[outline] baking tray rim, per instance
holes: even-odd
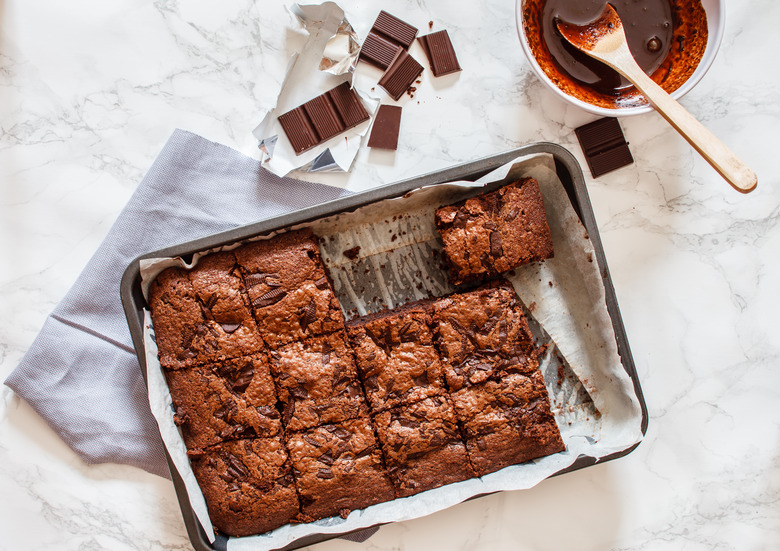
[[[494,169],[518,157],[541,153],[551,154],[555,162],[556,170],[574,208],[593,243],[597,263],[605,289],[605,301],[615,334],[621,363],[632,382],[641,410],[641,433],[646,435],[649,416],[629,345],[589,196],[581,168],[575,157],[563,146],[549,142],[536,142],[507,151],[391,183],[308,207],[139,255],[126,268],[120,284],[120,295],[144,382],[147,384],[147,368],[143,350],[143,312],[145,304],[140,287],[140,263],[143,259],[181,256],[186,258],[196,252],[240,241],[287,227],[354,210],[368,204],[387,199],[401,197],[414,189],[461,180],[475,180]],[[164,450],[186,528],[192,544],[197,551],[226,549],[227,538],[219,534],[212,547],[190,506],[184,483],[172,463],[168,453]],[[580,454],[573,464],[551,475],[556,476],[622,457],[632,452],[640,443],[598,459]],[[284,547],[283,551],[296,549],[363,530],[336,534],[315,534],[298,539]],[[475,499],[489,494],[480,494],[469,499]]]

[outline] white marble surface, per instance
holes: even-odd
[[[416,521],[386,526],[364,545],[335,541],[314,547],[319,550],[463,549],[496,550],[780,549],[780,332],[776,323],[780,302],[780,179],[776,170],[780,127],[779,4],[763,0],[728,3],[725,40],[711,70],[682,103],[751,165],[759,176],[759,188],[747,197],[732,191],[655,113],[622,121],[636,164],[587,183],[650,414],[649,432],[640,447],[627,457],[547,481],[530,491],[495,494]],[[273,101],[290,54],[302,40],[282,2],[166,0],[63,3],[50,0],[0,0],[0,371],[3,379],[14,369],[50,312],[78,275],[170,133],[178,126],[249,153],[260,107]],[[492,0],[480,3],[404,0],[388,8],[408,21],[449,30],[465,71],[435,80],[426,75],[414,99],[406,99],[400,148],[395,154],[362,149],[350,176],[327,177],[327,182],[359,190],[542,140],[562,144],[584,161],[571,129],[595,118],[560,101],[533,76],[516,41],[512,0]],[[0,414],[0,549],[188,549],[189,545],[170,482],[127,466],[85,466],[23,401],[2,386]],[[373,0],[345,7],[362,37],[383,4]]]

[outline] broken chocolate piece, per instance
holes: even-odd
[[[377,34],[370,32],[366,38],[361,48],[359,59],[370,63],[384,70],[390,65],[396,52],[401,47],[396,44],[384,38]]]
[[[633,158],[617,118],[607,117],[582,126],[575,129],[575,133],[580,144],[593,177],[595,178],[622,167],[633,163]]]
[[[417,35],[418,29],[384,11],[380,11],[375,23],[364,41],[358,58],[382,69],[387,69],[391,63],[398,47],[407,51]]]
[[[460,71],[462,70],[459,64],[447,31],[443,30],[420,37],[418,39],[429,61],[434,76],[441,76]]]
[[[251,304],[256,308],[263,308],[272,305],[281,300],[285,297],[287,293],[284,289],[277,287],[255,299]]]
[[[355,91],[351,89],[347,81],[340,85],[292,110],[281,115],[277,118],[297,155],[369,119],[369,115]]]
[[[397,149],[398,137],[399,133],[402,108],[400,106],[384,105],[380,105],[374,121],[368,143],[368,147],[393,150]]]
[[[379,80],[378,84],[396,101],[407,91],[423,71],[423,67],[405,50],[399,48],[396,53],[391,64]]]

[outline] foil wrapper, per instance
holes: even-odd
[[[294,170],[309,172],[344,172],[349,171],[370,124],[369,120],[308,151],[296,155],[278,121],[278,116],[333,88],[345,81],[352,83],[352,75],[356,65],[360,47],[357,35],[346,17],[344,10],[334,2],[325,2],[321,4],[307,5],[295,4],[289,7],[290,12],[297,18],[309,36],[301,51],[292,56],[276,105],[264,114],[261,122],[252,132],[259,142],[260,158],[265,168],[282,177]],[[380,103],[366,93],[356,89],[367,111],[372,116]]]

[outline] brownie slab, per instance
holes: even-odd
[[[343,328],[344,320],[340,307],[325,272],[320,256],[316,238],[310,230],[304,229],[285,233],[270,239],[243,245],[234,251],[244,278],[244,282],[260,333],[270,348],[276,348],[286,343],[312,336],[326,334]]]
[[[236,294],[232,284],[200,285],[197,290],[193,285],[190,272],[180,268],[169,268],[156,277],[149,289],[149,303],[161,365],[169,369],[178,369],[250,355],[263,350],[264,346],[251,313]]]
[[[233,536],[243,536],[261,533],[283,526],[299,516],[299,500],[294,486],[288,455],[280,437],[241,440],[221,443],[206,452],[191,454],[191,465],[205,498],[211,519],[216,529],[225,534]]]
[[[352,353],[346,342],[346,334],[342,331],[330,335],[315,337],[302,341],[297,341],[270,352],[272,374],[277,385],[279,399],[283,405],[282,420],[285,427],[293,432],[326,423],[337,422],[367,414],[363,392],[358,379]]]
[[[393,482],[399,497],[407,496],[447,484],[464,480],[474,477],[459,430],[455,413],[448,398],[443,395],[427,398],[414,404],[397,407],[378,414],[374,418],[377,434],[386,458],[387,470]]]
[[[495,281],[473,291],[456,294],[434,301],[432,318],[437,347],[441,357],[446,380],[450,390],[456,391],[465,386],[478,383],[510,371],[529,373],[539,367],[532,335],[518,298],[511,284],[505,281]]]
[[[356,362],[370,406],[376,412],[402,404],[412,403],[433,395],[440,394],[444,389],[442,368],[438,353],[435,348],[431,328],[430,303],[413,304],[397,309],[355,319],[347,324],[347,330],[355,355]]]
[[[565,450],[558,427],[550,409],[548,396],[541,373],[537,370],[529,375],[509,374],[498,380],[492,380],[462,389],[452,394],[453,403],[459,420],[463,428],[466,446],[471,463],[477,475],[481,476],[512,465]]]
[[[288,436],[287,444],[300,497],[303,515],[311,520],[339,515],[346,517],[350,511],[394,499],[393,487],[384,470],[381,453],[368,417],[361,417],[336,424],[328,424]]]
[[[277,397],[265,354],[260,354],[249,357],[227,360],[219,364],[201,366],[165,372],[175,411],[174,421],[179,425],[188,449],[193,450],[205,448],[227,440],[274,436],[281,433],[280,413],[276,408]]]
[[[493,277],[527,263],[553,257],[553,246],[542,197],[537,180],[526,178],[509,184],[493,192],[486,193],[457,204],[436,209],[435,221],[444,245],[443,252],[450,271],[450,281],[456,285],[484,278]]]

